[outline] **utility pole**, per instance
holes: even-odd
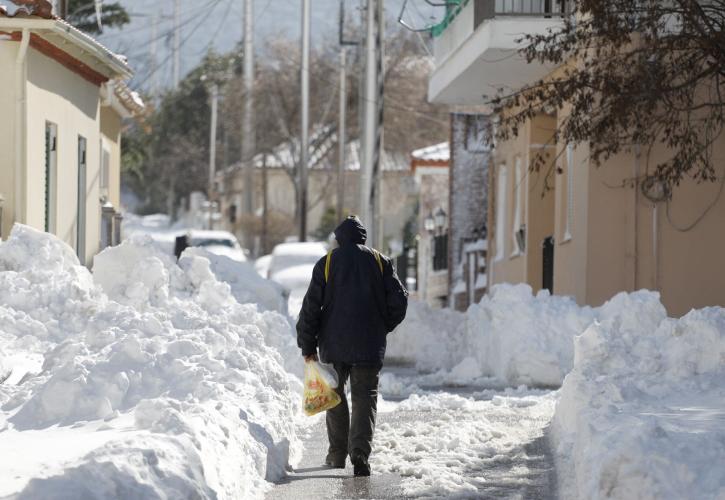
[[[217,126],[219,87],[216,82],[212,82],[211,89],[211,117],[210,136],[209,159],[208,199],[209,203],[209,208],[208,229],[213,229],[212,214],[212,202],[214,195],[214,184],[216,160]]]
[[[346,157],[345,153],[346,141],[346,111],[347,103],[346,74],[346,48],[341,46],[340,61],[339,114],[338,137],[338,156],[337,201],[337,219],[341,221],[344,217],[343,213],[345,193],[344,189],[345,179],[345,165]]]
[[[152,81],[151,82],[151,92],[154,100],[158,97],[159,93],[158,57],[157,55],[158,51],[157,46],[159,17],[156,13],[152,15],[151,22],[150,58],[151,74]]]
[[[365,40],[365,63],[364,100],[363,116],[362,157],[360,187],[360,215],[371,230],[369,239],[371,246],[378,245],[378,232],[376,214],[377,210],[376,201],[376,191],[382,145],[382,80],[383,76],[382,65],[383,31],[383,0],[367,0]]]
[[[178,88],[180,81],[180,4],[180,0],[175,0],[174,7],[174,13],[173,17],[174,21],[173,54],[173,84],[174,90]]]
[[[245,189],[243,195],[243,212],[249,215],[253,213],[254,177],[254,170],[253,159],[256,145],[254,123],[254,39],[253,0],[245,0],[244,19],[243,52],[243,106],[241,147],[242,165],[244,172],[244,181]],[[247,245],[251,244],[248,240]]]
[[[262,254],[266,256],[269,252],[268,245],[268,227],[269,223],[268,216],[268,175],[266,162],[267,160],[267,154],[266,152],[262,154],[262,205],[262,223],[261,246]]]
[[[309,68],[310,46],[310,0],[303,0],[302,17],[301,56],[301,69],[300,73],[301,83],[301,116],[300,159],[298,181],[299,179],[299,201],[298,205],[299,213],[299,241],[306,242],[307,226],[307,180],[309,136]]]
[[[339,138],[339,159],[337,207],[337,214],[340,221],[344,216],[343,211],[345,208],[345,165],[346,161],[345,154],[345,148],[347,140],[346,135],[346,124],[347,90],[346,86],[347,80],[346,61],[347,55],[346,46],[354,46],[359,48],[361,44],[359,40],[347,40],[345,36],[345,23],[346,19],[345,10],[345,0],[340,0],[339,21],[339,43],[341,47],[341,54],[340,58],[341,72],[340,77],[339,128],[338,132]],[[359,97],[363,94],[359,92]],[[358,117],[362,116],[358,113]]]

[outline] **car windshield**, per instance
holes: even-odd
[[[215,239],[209,238],[211,239],[198,239],[192,240],[192,246],[224,246],[234,248],[235,246],[233,241],[228,239]]]

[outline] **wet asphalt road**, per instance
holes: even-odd
[[[299,466],[267,494],[267,500],[298,499],[302,500],[345,499],[397,499],[412,498],[405,495],[400,486],[401,476],[389,473],[379,474],[374,469],[371,478],[355,478],[349,460],[346,469],[330,469],[323,466],[327,448],[327,442],[324,420],[320,419],[318,423],[310,427],[307,435],[303,436],[304,454]],[[543,436],[525,445],[525,459],[520,456],[502,457],[485,470],[486,481],[477,495],[456,498],[553,500],[557,499],[556,486],[556,476],[548,440]],[[414,411],[379,412],[378,424],[387,423],[393,425],[420,420],[425,415]],[[448,388],[440,387],[436,390],[476,397],[482,388]],[[386,368],[384,370],[411,376],[411,370],[400,367]],[[382,394],[386,400],[395,400],[392,396]],[[518,425],[515,420],[505,425]]]

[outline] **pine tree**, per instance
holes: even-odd
[[[118,2],[110,3],[103,2],[101,7],[100,26],[96,11],[96,0],[69,0],[68,7],[68,16],[67,21],[78,29],[90,34],[100,34],[105,28],[116,28],[124,26],[130,22],[130,18],[128,13],[122,5]]]

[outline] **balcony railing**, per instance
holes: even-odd
[[[443,20],[431,28],[432,37],[440,37],[468,5],[472,2],[474,23],[474,29],[487,20],[500,16],[532,16],[548,18],[560,17],[571,14],[573,6],[573,0],[458,0],[457,4],[447,7],[446,14]]]
[[[570,12],[572,2],[564,0],[495,0],[495,15],[499,15],[514,16],[518,15],[525,16],[541,16],[545,17],[550,16],[552,17],[565,15]]]

